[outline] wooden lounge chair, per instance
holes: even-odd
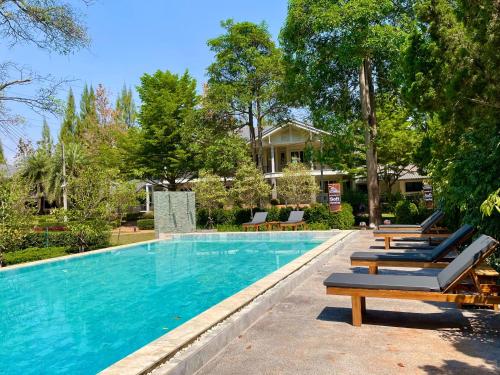
[[[444,268],[454,259],[446,257],[450,252],[457,249],[474,235],[475,230],[472,226],[465,224],[432,250],[422,250],[412,249],[407,252],[354,252],[351,256],[351,266],[365,266],[369,267],[369,274],[378,274],[378,267],[406,267],[429,268]]]
[[[436,210],[427,218],[423,222],[419,224],[382,224],[378,226],[378,229],[391,230],[420,230],[428,225],[428,223],[433,223],[436,219],[440,220],[444,217],[444,213],[440,210]]]
[[[304,211],[291,211],[288,220],[284,222],[280,222],[280,229],[282,230],[288,227],[289,227],[294,230],[297,230],[300,225],[302,228],[305,226],[305,222],[303,219]]]
[[[252,228],[256,231],[258,231],[260,226],[266,223],[267,214],[269,213],[265,212],[256,212],[253,217],[251,222],[243,223],[242,225],[245,232],[249,229],[247,228]]]
[[[428,239],[430,243],[432,238],[446,238],[450,235],[445,228],[434,227],[444,216],[444,213],[437,210],[435,215],[431,215],[428,220],[424,221],[424,226],[414,229],[379,229],[373,231],[374,237],[384,237],[385,249],[390,249],[390,243],[392,238],[411,238]]]
[[[436,276],[412,276],[335,273],[329,276],[324,282],[327,294],[351,296],[352,302],[352,322],[354,326],[360,326],[366,307],[365,301],[366,297],[419,300],[425,301],[452,302],[460,304],[492,304],[497,311],[500,301],[500,296],[496,295],[498,291],[495,285],[481,285],[473,269],[494,252],[498,245],[496,240],[486,235],[482,235],[463,251],[445,268]],[[468,277],[472,280],[472,287],[463,283]]]

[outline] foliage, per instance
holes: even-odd
[[[286,91],[289,101],[297,105],[309,107],[315,126],[329,130],[333,135],[333,140],[324,144],[334,146],[333,163],[348,168],[358,167],[363,153],[365,154],[369,199],[370,221],[378,222],[379,210],[378,174],[376,143],[377,134],[376,97],[384,93],[397,95],[400,51],[405,40],[407,19],[411,16],[411,7],[406,3],[382,0],[321,1],[315,0],[292,0],[289,5],[287,19],[281,33],[286,69]]]
[[[212,139],[208,139],[209,143],[204,146],[202,151],[199,153],[200,163],[204,168],[221,177],[226,178],[234,176],[239,165],[250,162],[249,148],[248,147],[245,140],[239,135],[229,134],[229,135],[213,137]]]
[[[0,5],[0,32],[5,48],[11,48],[19,44],[25,44],[32,45],[44,50],[57,52],[61,54],[68,54],[72,51],[89,45],[89,39],[85,28],[73,6],[65,2],[54,0],[3,0]],[[36,73],[22,63],[8,61],[0,63],[0,123],[9,131],[9,127],[22,121],[20,117],[10,112],[8,103],[24,105],[36,111],[48,111],[56,114],[59,109],[59,104],[56,98],[56,93],[64,81],[56,80],[50,76],[42,76]],[[32,85],[31,90],[22,90],[22,86]]]
[[[227,224],[221,224],[216,226],[217,232],[239,232],[243,231],[243,229],[241,225]]]
[[[253,207],[260,205],[263,200],[269,199],[271,189],[270,185],[266,182],[262,174],[262,172],[251,163],[245,163],[239,167],[234,178],[233,185],[230,192],[235,201],[242,205],[249,206],[252,212]]]
[[[330,225],[328,223],[324,222],[315,222],[311,223],[308,223],[306,229],[309,230],[316,230],[320,231],[324,230],[328,230],[330,229]]]
[[[491,216],[495,213],[500,215],[500,189],[499,189],[494,192],[490,194],[486,200],[481,204],[481,210],[484,216]]]
[[[205,171],[201,171],[199,177],[194,186],[194,191],[196,195],[196,201],[199,207],[208,211],[208,225],[211,229],[213,225],[212,211],[217,208],[224,205],[228,197],[228,193],[220,177]]]
[[[141,219],[137,220],[137,225],[138,229],[143,230],[150,230],[154,229],[154,219]]]
[[[351,229],[354,224],[355,224],[355,220],[352,207],[347,203],[343,203],[341,206],[341,210],[337,212],[332,212],[332,217],[330,223],[331,228],[334,228],[343,230],[347,229]]]
[[[37,232],[29,231],[25,236],[23,240],[19,242],[13,250],[30,248],[33,247],[37,248],[50,247],[64,247],[69,249],[72,251],[79,251],[79,246],[78,239],[72,231],[60,231],[54,232],[50,231],[46,232],[45,231]],[[109,245],[109,233],[106,231],[102,231],[87,239],[88,249],[95,249],[105,247]]]
[[[69,253],[66,247],[45,247],[43,248],[29,248],[12,252],[6,253],[4,256],[4,266],[12,265],[22,263],[35,261],[52,258],[68,255]]]
[[[211,51],[215,53],[215,62],[208,67],[209,82],[205,105],[214,112],[236,117],[239,121],[235,127],[248,126],[253,156],[257,156],[258,165],[262,169],[262,134],[265,126],[275,123],[280,123],[287,116],[288,111],[280,99],[280,89],[284,73],[280,50],[276,47],[265,25],[248,22],[235,23],[232,19],[221,23],[226,33],[214,39],[207,41]]]
[[[417,204],[413,203],[408,200],[402,200],[397,202],[395,206],[395,218],[396,224],[419,224],[419,214]]]
[[[77,117],[75,100],[73,92],[70,87],[66,104],[63,121],[61,125],[59,137],[59,141],[66,143],[74,142],[75,140],[77,125]]]
[[[404,92],[407,100],[420,111],[427,113],[428,123],[425,146],[430,157],[419,166],[431,175],[435,194],[441,202],[447,218],[458,224],[466,222],[477,227],[482,232],[490,234],[498,238],[500,234],[500,221],[497,216],[483,217],[479,207],[492,191],[498,190],[498,177],[500,173],[500,79],[498,47],[500,43],[500,29],[498,4],[488,0],[471,1],[421,0],[416,8],[417,22],[406,47]]]
[[[0,267],[2,263],[2,254],[16,248],[21,241],[25,238],[27,231],[33,226],[33,209],[28,206],[27,203],[29,196],[29,189],[17,175],[9,179],[0,178]]]
[[[315,181],[315,179],[304,164],[296,162],[288,165],[283,169],[283,175],[277,182],[277,194],[288,204],[294,205],[298,207],[300,203],[309,203],[313,199],[313,195],[319,192],[319,189]]]
[[[115,104],[116,112],[115,116],[120,123],[125,124],[128,128],[132,127],[136,125],[137,117],[137,113],[135,103],[133,99],[133,95],[131,89],[124,86],[121,91],[116,101],[116,106]]]
[[[138,118],[141,128],[139,140],[140,146],[135,159],[143,177],[156,184],[158,180],[167,179],[169,188],[175,190],[177,179],[189,179],[193,177],[193,173],[196,169],[194,162],[194,157],[189,140],[185,133],[189,129],[188,125],[193,119],[195,108],[199,100],[196,94],[196,82],[186,71],[182,76],[166,71],[158,71],[152,75],[144,74],[141,78],[141,84],[137,89],[142,102]]]
[[[365,211],[368,204],[368,199],[367,194],[361,191],[357,190],[351,190],[343,189],[342,194],[342,202],[348,203],[352,206],[355,213]]]
[[[411,167],[415,160],[415,153],[422,141],[422,134],[420,120],[418,114],[413,113],[394,97],[386,96],[384,99],[379,101],[378,122],[377,145],[379,168],[379,177],[386,183],[388,190],[389,200],[391,200],[391,190],[396,181],[404,174],[410,171],[409,167]]]
[[[307,223],[325,223],[329,225],[331,218],[331,212],[328,206],[324,204],[314,204],[304,210],[304,218]]]

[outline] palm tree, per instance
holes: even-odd
[[[44,206],[44,202],[46,199],[47,186],[48,180],[48,174],[50,166],[50,154],[41,149],[28,155],[23,161],[21,168],[21,176],[28,185],[34,190],[37,203],[37,210],[39,214],[43,213]]]
[[[50,200],[59,204],[61,204],[62,198],[62,187],[64,179],[63,176],[63,157],[61,144],[56,147],[54,155],[51,159],[50,168],[48,176],[48,184],[47,189]],[[77,175],[86,162],[86,156],[83,147],[76,143],[69,143],[65,145],[64,154],[64,161],[66,165],[66,180]]]

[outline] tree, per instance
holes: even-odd
[[[392,188],[402,175],[412,170],[408,168],[415,162],[416,153],[419,148],[422,141],[422,133],[420,120],[418,114],[412,114],[404,105],[395,98],[384,98],[384,100],[380,100],[380,107],[378,117],[379,129],[378,127],[377,145],[379,165],[379,174],[381,178],[386,184],[390,200]]]
[[[271,191],[270,185],[266,182],[260,169],[251,163],[245,163],[239,167],[235,175],[233,186],[230,193],[235,201],[242,205],[246,205],[250,207],[252,216],[253,216],[253,208],[259,205],[263,200],[268,199]]]
[[[216,61],[208,67],[209,82],[207,97],[207,103],[216,110],[228,113],[238,118],[240,126],[248,126],[254,161],[256,156],[258,167],[263,168],[263,157],[262,134],[265,126],[284,121],[288,114],[287,107],[280,101],[280,92],[284,71],[281,61],[281,53],[272,40],[265,24],[258,25],[248,22],[234,23],[232,19],[220,23],[227,32],[217,38],[208,41],[209,48],[215,53]]]
[[[2,0],[0,4],[0,32],[8,48],[20,44],[33,45],[41,49],[57,52],[61,54],[68,54],[72,51],[89,45],[89,40],[86,30],[73,6],[56,0]],[[19,103],[37,111],[58,112],[59,106],[55,94],[65,81],[57,80],[50,76],[43,76],[20,64],[9,62],[0,62],[0,125],[8,129],[10,125],[17,123],[21,120],[18,116],[12,115],[9,109],[9,103]],[[20,88],[28,85],[35,85],[34,94],[30,95],[19,94]]]
[[[142,177],[155,184],[163,184],[162,180],[166,180],[168,189],[175,190],[178,180],[190,180],[197,169],[195,163],[192,147],[185,137],[189,122],[192,121],[199,99],[196,93],[196,81],[186,71],[182,76],[166,71],[158,71],[152,75],[144,74],[141,78],[141,84],[137,89],[142,102],[138,118],[141,128],[141,133],[139,149],[137,158],[137,165],[141,170]]]
[[[111,205],[114,212],[118,226],[118,230],[117,243],[119,243],[123,219],[129,208],[137,204],[139,199],[140,195],[136,190],[136,186],[133,182],[119,181],[115,181],[111,191]]]
[[[405,78],[403,92],[407,100],[420,111],[426,113],[429,118],[425,146],[430,157],[419,166],[432,176],[434,190],[440,201],[450,223],[458,225],[462,222],[474,225],[482,231],[495,237],[500,236],[500,222],[497,216],[483,216],[480,210],[481,203],[499,187],[500,163],[500,74],[498,68],[500,61],[498,50],[500,43],[499,3],[485,0],[477,1],[423,0],[418,4],[416,25],[408,39],[404,66]]]
[[[32,188],[37,202],[37,210],[39,214],[43,213],[45,202],[47,198],[48,184],[48,179],[49,175],[51,158],[53,150],[53,144],[48,125],[45,120],[44,123],[42,133],[42,138],[38,145],[38,149],[28,151],[26,155],[21,162],[20,176],[23,178],[25,183]]]
[[[20,177],[16,175],[8,180],[0,176],[0,268],[3,264],[3,252],[11,251],[18,248],[19,244],[24,238],[33,225],[33,218],[34,210],[28,204],[30,192],[29,188]]]
[[[283,176],[278,180],[277,189],[278,196],[285,200],[286,204],[293,204],[298,208],[301,203],[310,202],[319,191],[319,187],[316,183],[315,179],[305,165],[301,163],[296,162],[290,164],[283,169]]]
[[[96,139],[99,122],[96,105],[96,96],[92,84],[90,87],[85,84],[80,101],[80,112],[77,120],[76,131],[75,131],[77,139],[84,142],[88,146],[92,145]]]
[[[380,214],[379,208],[378,166],[376,141],[377,137],[376,95],[375,88],[380,93],[390,90],[395,83],[394,77],[398,71],[400,50],[405,40],[406,33],[402,28],[411,13],[409,4],[405,2],[399,3],[388,0],[355,0],[349,1],[291,0],[287,19],[281,35],[287,69],[286,83],[289,100],[295,103],[308,106],[316,123],[323,127],[330,125],[334,127],[347,123],[357,124],[360,119],[364,122],[362,128],[365,137],[366,169],[369,199],[370,222],[374,224],[378,223]]]
[[[67,225],[68,229],[76,238],[76,247],[82,252],[88,249],[91,238],[104,235],[109,232],[109,223],[112,219],[114,206],[113,208],[112,192],[114,171],[90,167],[81,170],[78,177],[69,179],[68,186],[68,190],[69,210],[63,213],[68,219]]]
[[[62,121],[59,137],[60,142],[68,143],[74,141],[75,141],[75,137],[77,128],[77,118],[75,100],[73,92],[71,88],[70,88],[66,105],[63,122]]]
[[[132,90],[124,85],[120,94],[117,99],[115,109],[116,107],[116,115],[119,122],[124,124],[128,127],[132,127],[136,125],[137,112],[132,93]]]
[[[206,171],[200,171],[199,177],[194,186],[194,191],[196,195],[196,201],[200,208],[207,210],[208,216],[208,220],[207,225],[212,229],[214,221],[212,215],[213,210],[223,205],[226,201],[228,197],[228,193],[222,181],[220,176]]]

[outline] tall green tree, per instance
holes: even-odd
[[[92,144],[95,133],[99,123],[98,118],[96,106],[96,99],[95,92],[91,84],[90,88],[86,83],[81,95],[80,104],[80,110],[75,133],[79,140],[85,140],[88,144]]]
[[[263,168],[263,158],[262,135],[265,126],[282,122],[288,115],[287,108],[280,99],[280,90],[284,74],[284,70],[281,58],[281,52],[276,46],[269,33],[265,24],[256,24],[248,22],[235,23],[232,19],[222,22],[222,27],[226,30],[225,34],[208,41],[209,48],[215,53],[215,62],[208,67],[209,82],[207,97],[207,105],[214,107],[216,111],[222,111],[236,117],[240,126],[248,126],[253,155],[259,166]]]
[[[432,177],[435,190],[447,212],[447,218],[458,225],[460,221],[476,225],[481,231],[500,237],[500,222],[498,214],[483,217],[479,208],[483,201],[500,187],[500,70],[500,55],[498,51],[500,44],[500,10],[498,2],[486,0],[473,1],[469,0],[454,1],[450,0],[420,0],[417,7],[417,22],[407,44],[406,55],[404,92],[408,101],[421,111],[427,113],[430,118],[425,145],[430,157],[421,167],[427,170]]]
[[[319,192],[319,188],[309,169],[302,163],[293,162],[283,169],[283,176],[278,181],[277,188],[278,196],[285,200],[286,204],[290,204],[294,205],[298,208],[301,203],[311,203],[315,196]]]
[[[124,85],[118,97],[117,98],[115,107],[116,109],[116,114],[118,121],[124,124],[128,127],[132,127],[136,125],[137,113],[136,106],[133,97],[132,90]]]
[[[228,193],[220,176],[203,170],[200,173],[199,177],[194,186],[194,191],[196,195],[196,201],[199,207],[207,210],[208,218],[207,224],[210,229],[213,227],[214,221],[212,217],[213,210],[224,205],[228,197]]]
[[[281,32],[281,36],[287,67],[287,84],[290,100],[298,104],[308,106],[316,123],[320,126],[330,125],[334,128],[347,122],[355,123],[362,119],[366,154],[366,169],[369,199],[370,223],[377,224],[380,214],[379,204],[378,167],[376,142],[377,134],[376,98],[377,94],[391,89],[394,83],[394,76],[397,71],[401,47],[404,43],[406,34],[403,27],[411,12],[407,2],[395,2],[391,0],[353,0],[349,1],[299,0],[291,0],[285,25]]]
[[[77,117],[75,101],[74,95],[72,89],[70,88],[67,99],[63,121],[61,127],[59,136],[59,140],[66,143],[74,141],[77,128]]]
[[[141,78],[141,84],[137,89],[142,103],[138,117],[141,129],[141,134],[139,148],[136,158],[138,168],[142,176],[155,184],[163,184],[163,180],[167,181],[166,187],[175,191],[178,180],[191,180],[197,170],[192,146],[184,134],[189,128],[189,124],[193,119],[199,99],[196,93],[196,81],[186,72],[180,76],[167,71],[158,71],[152,75],[144,74]]]

